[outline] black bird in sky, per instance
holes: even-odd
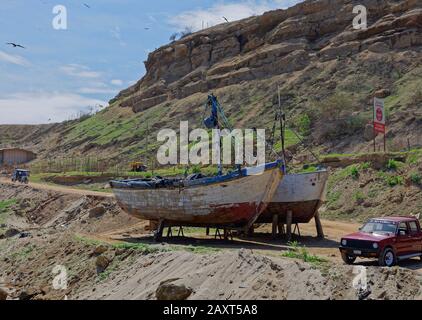
[[[227,22],[229,22],[229,20],[225,17],[223,15],[223,19]]]
[[[84,6],[88,8],[91,8],[88,4],[84,3]]]
[[[14,47],[15,49],[17,47],[25,49],[25,47],[21,45],[13,43],[6,43],[6,44]]]

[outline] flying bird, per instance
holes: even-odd
[[[150,30],[150,28],[148,27],[143,28],[146,30]]]
[[[227,22],[229,22],[229,20],[225,17],[223,15],[223,19]]]
[[[84,3],[84,6],[88,8],[91,8],[88,4]]]
[[[17,47],[25,49],[25,47],[21,45],[13,43],[7,43],[5,44],[10,45],[14,47],[15,49]]]

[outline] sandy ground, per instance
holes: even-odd
[[[256,229],[256,234],[250,238],[235,238],[230,241],[215,239],[213,235],[206,237],[204,229],[186,228],[184,237],[165,238],[162,244],[154,243],[147,222],[131,218],[118,207],[112,197],[83,190],[76,190],[63,187],[55,188],[48,185],[14,185],[0,181],[0,200],[17,199],[6,223],[10,227],[16,227],[22,231],[29,231],[29,236],[0,240],[0,288],[6,288],[12,299],[62,299],[65,295],[71,299],[155,299],[157,289],[163,281],[169,280],[176,285],[187,286],[191,291],[189,299],[357,299],[363,295],[351,286],[354,278],[353,266],[345,266],[341,261],[337,248],[341,235],[356,231],[359,224],[322,220],[326,239],[317,239],[314,224],[301,225],[301,237],[294,238],[311,253],[329,261],[320,266],[281,256],[289,247],[284,239],[272,239],[270,233],[271,225],[263,225]],[[375,262],[357,261],[367,267],[370,289],[363,296],[368,299],[420,299],[421,275],[413,270],[422,271],[422,263],[418,260],[411,260],[394,269],[379,268]],[[65,291],[51,290],[52,268],[56,265],[65,265],[69,272],[69,288]],[[97,261],[99,255],[107,260],[106,270],[98,273]],[[95,253],[100,246],[101,254]],[[172,231],[177,235],[177,227]]]
[[[251,250],[242,249],[234,251],[230,250],[211,254],[196,254],[188,252],[169,252],[159,253],[137,258],[130,266],[122,268],[121,272],[111,277],[109,281],[97,284],[93,287],[83,289],[74,299],[119,299],[123,297],[127,299],[155,299],[157,289],[161,283],[168,281],[175,285],[181,285],[188,288],[192,291],[188,299],[206,299],[229,300],[245,299],[256,300],[288,300],[309,299],[313,300],[342,299],[359,299],[359,291],[353,287],[353,279],[356,277],[351,266],[338,266],[325,270],[313,267],[306,263],[279,257],[269,257],[255,253]],[[413,299],[418,298],[420,288],[419,281],[412,272],[404,269],[388,270],[382,268],[370,267],[367,272],[369,287],[367,299]],[[397,287],[397,282],[402,284]]]

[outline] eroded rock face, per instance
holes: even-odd
[[[194,33],[180,40],[160,48],[149,55],[146,65],[147,72],[144,78],[133,86],[121,92],[114,100],[124,98],[120,106],[132,108],[136,113],[173,99],[180,99],[199,92],[204,92],[242,82],[274,76],[304,69],[312,62],[323,62],[355,55],[366,50],[373,53],[382,53],[422,45],[422,5],[420,0],[387,1],[363,0],[358,3],[367,7],[368,15],[368,27],[365,31],[352,29],[353,8],[357,3],[351,0],[309,0],[285,10],[275,10],[259,16],[220,25]]]

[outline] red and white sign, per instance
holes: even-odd
[[[374,100],[374,131],[380,133],[385,133],[385,129],[386,119],[385,113],[384,100],[375,97]]]

